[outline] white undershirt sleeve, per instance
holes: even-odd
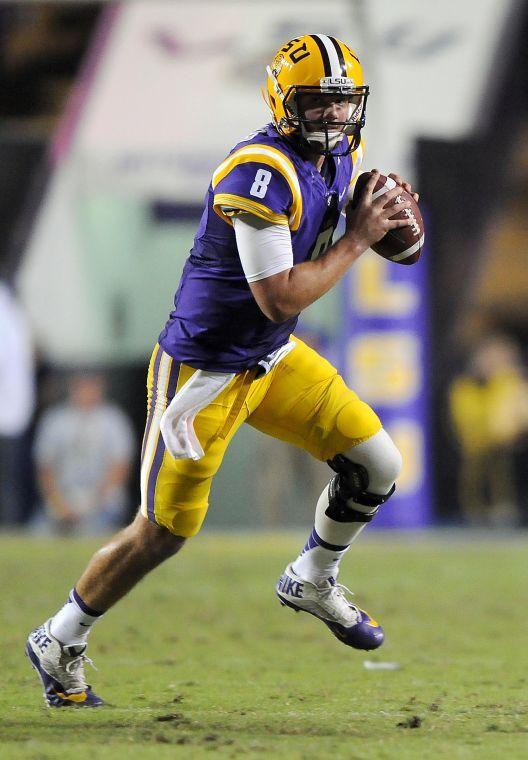
[[[290,231],[288,226],[281,224],[272,224],[251,214],[243,214],[232,218],[236,239],[237,247],[246,279],[249,283],[258,281],[293,267],[293,252]]]

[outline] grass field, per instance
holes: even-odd
[[[341,645],[318,620],[280,607],[272,591],[277,576],[301,543],[301,536],[202,535],[151,576],[95,628],[89,650],[99,670],[89,674],[96,691],[108,701],[100,710],[49,710],[44,706],[38,681],[22,652],[26,633],[59,606],[96,543],[83,541],[0,537],[2,687],[0,691],[0,757],[5,758],[183,758],[236,757],[273,758],[397,759],[528,757],[528,601],[526,576],[526,540],[492,542],[384,537],[363,539],[346,559],[341,580],[358,592],[358,602],[383,623],[388,640],[376,654],[357,652]],[[365,660],[399,662],[399,670],[367,670]]]

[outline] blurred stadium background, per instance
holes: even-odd
[[[304,314],[300,333],[337,364],[353,387],[377,409],[405,455],[405,468],[396,497],[381,515],[376,527],[415,528],[449,524],[520,526],[528,523],[528,394],[526,376],[528,325],[528,124],[527,3],[510,0],[446,1],[437,13],[418,0],[388,4],[380,0],[278,2],[139,0],[132,2],[3,2],[0,6],[0,276],[19,302],[5,307],[4,326],[18,319],[19,377],[0,400],[10,416],[19,404],[19,416],[1,428],[2,526],[31,524],[40,504],[32,457],[35,429],[44,410],[60,398],[70,371],[101,370],[108,380],[108,395],[129,415],[139,442],[144,418],[144,377],[150,350],[168,314],[181,269],[190,247],[211,172],[238,139],[268,119],[259,93],[267,61],[282,40],[319,29],[348,41],[359,51],[372,92],[367,112],[367,168],[397,171],[415,182],[427,220],[427,252],[417,267],[397,267],[368,253],[339,286]],[[328,475],[326,467],[255,432],[241,430],[215,483],[207,527],[271,527],[309,525],[315,499]],[[134,512],[138,492],[137,467],[131,466],[129,509]],[[2,373],[15,363],[15,347],[4,351]],[[27,343],[28,330],[34,358],[34,387]],[[286,493],[274,484],[287,481]]]

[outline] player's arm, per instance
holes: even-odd
[[[266,239],[266,229],[259,221],[247,216],[234,222],[235,233],[242,264],[252,292],[262,312],[274,322],[282,322],[299,313],[331,289],[365,250],[384,236],[388,230],[409,225],[409,220],[392,220],[389,215],[394,214],[394,209],[386,208],[387,204],[402,191],[399,186],[374,201],[371,196],[380,172],[374,172],[366,185],[361,201],[355,209],[347,208],[346,231],[342,238],[315,260],[293,265],[290,234],[288,228],[279,229],[281,225],[275,225],[276,245],[271,238]],[[262,255],[266,253],[276,259],[275,265],[276,271],[266,276],[267,270],[262,268],[259,274],[256,262],[265,260]],[[407,203],[398,205],[398,211],[411,204]],[[279,272],[281,260],[283,267]]]

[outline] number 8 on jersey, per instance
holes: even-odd
[[[255,179],[250,190],[250,194],[256,197],[261,199],[265,197],[272,175],[270,171],[262,169],[258,169],[255,176]]]

